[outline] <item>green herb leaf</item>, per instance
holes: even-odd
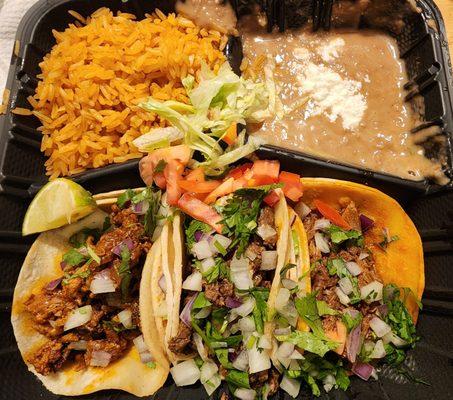
[[[362,319],[362,314],[360,313],[354,318],[348,313],[344,313],[342,316],[342,321],[345,325],[348,331],[349,332],[361,323]]]
[[[159,160],[153,172],[157,174],[163,172],[167,164],[168,163],[164,160],[163,159]]]
[[[69,266],[77,266],[84,262],[88,261],[88,257],[82,254],[78,251],[75,249],[71,249],[63,255],[62,260],[65,263]]]
[[[333,350],[338,347],[338,343],[321,337],[312,332],[295,331],[288,335],[283,335],[277,336],[277,339],[282,342],[289,342],[294,344],[300,348],[323,357],[328,351]]]
[[[102,233],[99,229],[93,229],[85,228],[77,232],[70,237],[69,242],[74,248],[79,248],[84,245],[85,245],[87,240],[89,236],[93,237],[93,238],[96,243],[99,239]],[[103,231],[107,230],[103,228]],[[108,219],[109,220],[107,216],[106,219]]]
[[[225,279],[223,278],[229,279],[229,269],[227,263],[221,258],[216,257],[215,261],[215,265],[207,271],[203,273],[202,274],[203,278],[208,282],[206,283],[211,283],[215,282],[220,279]]]
[[[249,375],[245,372],[240,371],[238,370],[232,369],[227,372],[225,379],[227,382],[235,387],[239,388],[243,388],[250,389]]]
[[[202,292],[200,292],[197,296],[193,304],[192,308],[192,312],[212,305],[212,303],[206,299],[205,294]]]
[[[117,199],[117,206],[122,209],[123,208],[124,208],[129,201],[131,201],[134,196],[134,191],[130,190],[132,189],[127,189],[124,193],[120,194]]]
[[[316,300],[317,308],[319,316],[330,315],[336,315],[340,314],[335,310],[329,307],[325,301]]]
[[[145,364],[148,368],[153,369],[157,368],[156,367],[156,363],[152,361],[151,361],[149,362],[148,362]]]
[[[195,242],[196,242],[195,238],[195,234],[197,231],[200,232],[207,233],[212,231],[212,228],[208,225],[204,223],[197,220],[191,220],[189,224],[185,230],[186,242],[187,248],[190,250]]]
[[[288,263],[281,269],[280,274],[281,278],[284,278],[286,276],[286,272],[292,269],[297,267],[297,265],[296,264]]]
[[[356,230],[345,230],[333,224],[329,226],[328,231],[332,243],[339,245],[346,241],[351,240],[355,243],[360,246],[363,244],[363,238],[362,233]]]
[[[229,354],[227,347],[226,349],[216,349],[215,352],[217,358],[223,367],[229,369],[233,368],[231,363],[228,358],[228,354]]]
[[[256,290],[257,288],[249,290],[255,300],[256,304],[253,310],[253,316],[257,332],[261,334],[264,333],[264,323],[267,319],[267,303],[269,296],[269,290],[264,288],[266,290]]]
[[[88,253],[93,261],[95,261],[99,266],[101,261],[101,260],[99,256],[95,253],[94,249],[91,248],[91,246],[87,245],[86,246]]]

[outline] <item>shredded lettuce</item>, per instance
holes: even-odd
[[[164,128],[157,128],[153,129],[149,132],[133,140],[133,144],[137,147],[139,151],[144,152],[150,152],[156,149],[170,146],[174,142],[184,139],[184,134],[178,128],[174,127],[166,127]]]

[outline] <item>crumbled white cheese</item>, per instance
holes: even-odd
[[[317,53],[320,55],[324,62],[330,62],[332,61],[339,56],[338,52],[339,52],[341,48],[345,46],[345,42],[343,38],[339,37],[331,40],[326,44],[317,48]]]
[[[352,130],[359,125],[367,108],[366,99],[360,91],[362,86],[361,82],[341,77],[337,72],[324,65],[319,65],[309,62],[304,71],[298,78],[301,91],[311,98],[307,106],[311,111],[313,115],[325,114],[332,123],[340,117],[342,120],[343,129]]]

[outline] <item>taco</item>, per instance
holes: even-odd
[[[415,325],[424,285],[424,270],[422,244],[418,233],[413,223],[396,201],[379,191],[359,184],[328,179],[303,178],[302,182],[304,190],[302,200],[294,207],[304,223],[292,237],[304,245],[303,255],[309,254],[310,269],[305,276],[310,276],[310,286],[293,282],[294,290],[287,283],[285,288],[281,283],[276,298],[276,305],[297,311],[297,315],[309,329],[304,332],[304,326],[298,325],[298,329],[291,328],[284,332],[285,322],[279,322],[279,315],[274,319],[279,325],[273,333],[279,344],[274,349],[274,354],[281,355],[286,350],[295,348],[303,352],[303,357],[295,363],[276,357],[285,373],[285,378],[294,390],[292,396],[298,395],[301,380],[309,385],[314,394],[319,394],[321,385],[328,391],[334,388],[346,389],[349,385],[350,371],[366,381],[376,374],[374,366],[381,361],[394,365],[401,365],[405,357],[405,351],[413,346],[417,340]],[[288,264],[288,271],[296,265]]]
[[[95,196],[100,208],[87,217],[71,225],[41,234],[33,244],[23,264],[14,293],[12,317],[12,324],[20,352],[28,367],[52,393],[63,395],[80,395],[106,389],[120,389],[138,396],[150,395],[162,386],[168,374],[169,366],[157,349],[147,347],[143,338],[141,315],[147,316],[148,311],[140,302],[140,285],[141,275],[147,264],[155,264],[161,251],[161,245],[159,239],[153,246],[152,241],[160,195],[148,189],[130,190]],[[146,334],[150,335],[157,328],[146,320]]]

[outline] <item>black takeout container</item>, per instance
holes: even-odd
[[[16,107],[28,107],[26,97],[34,92],[39,63],[54,43],[51,29],[62,30],[75,19],[66,11],[74,10],[85,16],[102,6],[133,13],[140,18],[157,7],[164,12],[172,12],[175,2],[163,0],[42,0],[33,6],[23,19],[17,32],[18,52],[13,55],[7,85],[11,92],[7,114],[0,117],[0,266],[2,273],[0,284],[0,400],[64,399],[48,392],[26,367],[17,348],[10,322],[13,291],[20,268],[33,238],[21,238],[20,229],[23,217],[32,196],[46,180],[44,165],[45,157],[39,152],[41,136],[36,129],[40,124],[35,118],[13,115],[10,110]],[[280,160],[283,168],[309,176],[321,176],[351,180],[372,185],[404,201],[404,206],[420,231],[425,251],[426,273],[426,288],[423,300],[424,308],[419,317],[418,330],[421,340],[409,355],[405,365],[415,377],[424,379],[431,386],[420,384],[416,385],[393,370],[383,370],[378,382],[363,382],[357,378],[347,392],[334,391],[321,397],[327,399],[387,400],[392,399],[404,400],[453,399],[453,271],[453,191],[441,188],[429,182],[414,182],[338,164],[328,162],[306,155],[272,147],[264,147],[259,153],[264,157]],[[445,150],[448,161],[447,174],[452,174],[452,76],[444,25],[439,12],[432,0],[420,0],[416,2],[422,13],[409,16],[407,27],[397,38],[411,78],[410,86],[416,88],[410,95],[415,98],[418,93],[425,99],[425,118],[427,126],[434,125],[440,126],[447,143]],[[269,27],[276,25],[281,29],[299,25],[313,15],[316,28],[329,28],[331,0],[261,0],[269,21]],[[94,193],[142,185],[137,170],[137,160],[85,172],[72,177]],[[152,399],[208,399],[201,385],[184,388],[176,388],[170,380]],[[132,395],[116,391],[104,391],[80,397],[86,400],[134,399]],[[228,58],[237,66],[241,54],[239,41],[232,40],[227,49]],[[240,15],[251,7],[248,0],[233,0],[233,4]],[[430,156],[435,156],[439,149],[427,142]],[[304,399],[312,398],[304,388],[299,397]],[[290,399],[282,391],[275,399]]]

